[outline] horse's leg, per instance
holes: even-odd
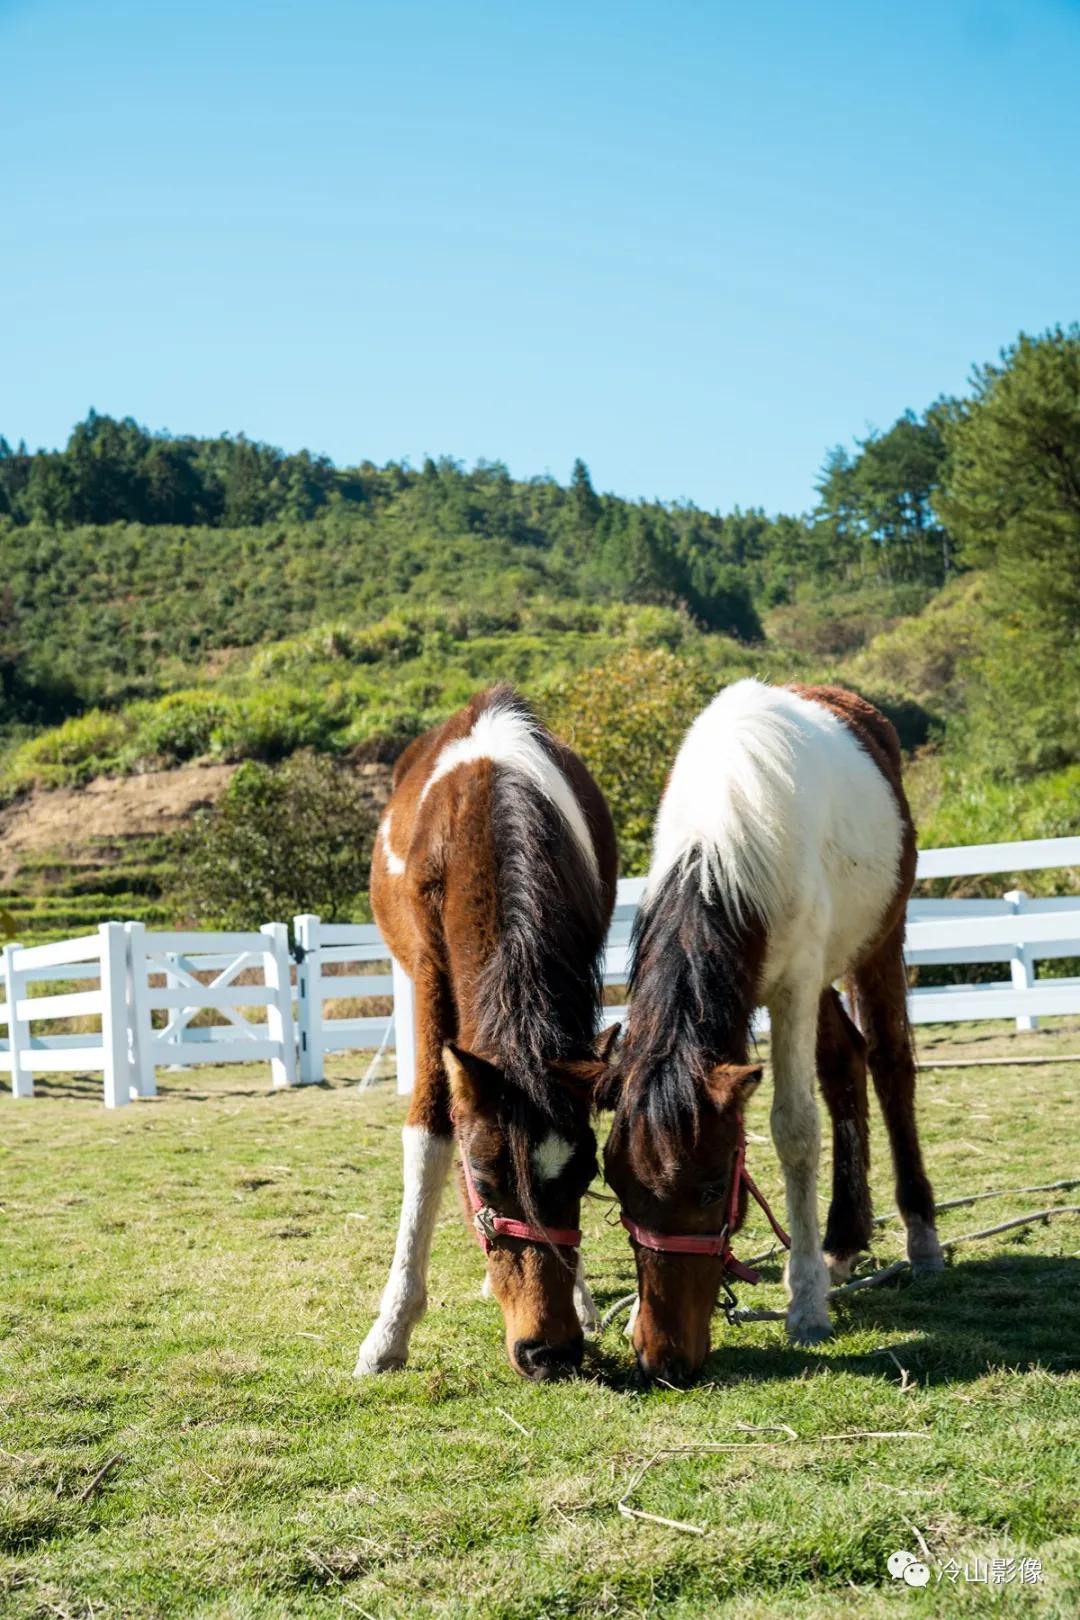
[[[427,1309],[426,1280],[433,1233],[443,1189],[452,1160],[453,1136],[449,1110],[449,1091],[442,1060],[442,1045],[452,1034],[450,992],[444,978],[432,964],[423,963],[415,981],[417,1066],[416,1082],[403,1132],[403,1200],[393,1261],[381,1301],[379,1315],[360,1348],[355,1370],[356,1377],[401,1367],[406,1363],[411,1333]]]
[[[834,1285],[847,1281],[857,1254],[869,1247],[873,1228],[868,1173],[870,1159],[867,1100],[867,1049],[865,1039],[849,1017],[836,990],[831,987],[822,993],[818,1020],[817,1049],[818,1076],[832,1122],[833,1158],[833,1186],[824,1242],[824,1255]]]
[[[817,1205],[817,1174],[820,1149],[820,1127],[815,1090],[815,1047],[820,981],[805,975],[797,985],[786,987],[769,1002],[774,1083],[771,1129],[785,1176],[791,1248],[786,1275],[789,1300],[787,1319],[788,1336],[798,1344],[814,1344],[828,1337],[831,1331],[827,1303],[829,1279],[821,1247]]]
[[[858,1017],[867,1038],[870,1070],[889,1136],[894,1165],[897,1204],[907,1230],[907,1255],[914,1271],[938,1271],[945,1265],[935,1229],[935,1207],[932,1189],[923,1165],[915,1112],[915,1065],[907,1005],[907,987],[903,956],[903,931],[900,925],[854,974]]]

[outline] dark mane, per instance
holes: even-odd
[[[600,881],[559,809],[524,774],[501,765],[493,773],[491,807],[498,917],[498,944],[479,975],[475,991],[480,1049],[491,1053],[513,1086],[552,1121],[567,1115],[567,1095],[549,1081],[548,1066],[555,1059],[587,1056],[594,1038],[602,985],[601,955],[606,933],[606,911]],[[489,694],[490,706],[511,709],[523,719],[551,761],[561,770],[552,738],[526,703],[505,685]]]
[[[696,1136],[705,1079],[718,1062],[746,1062],[766,940],[764,923],[754,915],[735,920],[718,900],[705,899],[692,873],[673,868],[635,919],[629,984],[631,1003],[620,1067],[622,1080],[616,1125],[631,1112],[645,1112],[658,1162],[673,1166]]]

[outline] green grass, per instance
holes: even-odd
[[[346,1083],[363,1065],[347,1059],[325,1087],[272,1095],[263,1069],[161,1073],[161,1098],[106,1115],[95,1079],[42,1081],[38,1101],[3,1107],[0,1159],[0,1609],[6,1617],[480,1616],[487,1620],[551,1617],[981,1614],[990,1603],[1064,1617],[1080,1606],[1080,1548],[1076,1517],[1078,1220],[1074,1218],[973,1244],[941,1278],[862,1294],[839,1312],[837,1337],[819,1353],[788,1349],[779,1323],[717,1329],[704,1380],[687,1393],[637,1388],[626,1343],[613,1326],[587,1354],[587,1378],[561,1387],[527,1386],[505,1364],[498,1309],[478,1297],[483,1262],[450,1198],[435,1237],[429,1315],[416,1332],[409,1370],[358,1386],[350,1376],[356,1349],[377,1305],[398,1214],[400,1101],[383,1088],[363,1094]],[[941,1197],[1076,1174],[1078,1066],[1013,1067],[924,1073],[921,1107],[929,1164]],[[902,1587],[884,1571],[892,1550],[917,1547],[916,1529],[936,1560],[1040,1556],[1042,1585]],[[602,1308],[631,1285],[630,1248],[599,1202],[584,1208],[588,1268]],[[1023,1038],[969,1028],[923,1037],[953,1056],[1080,1051],[1080,1025]],[[704,1528],[702,1537],[619,1515],[616,1505],[641,1465],[663,1448],[737,1441],[746,1448],[659,1461],[633,1495],[634,1506]],[[967,1231],[1054,1200],[1033,1194],[945,1214],[943,1233]],[[752,1169],[772,1197],[780,1188],[762,1103],[750,1115]],[[876,1202],[889,1209],[887,1159],[875,1119]],[[767,1232],[755,1211],[738,1252],[764,1248]],[[855,1430],[909,1430],[909,1439],[824,1439]],[[779,1271],[772,1265],[754,1303],[780,1303]],[[882,1259],[900,1252],[891,1228],[878,1245]]]

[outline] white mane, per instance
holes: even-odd
[[[664,878],[675,868],[695,877],[705,898],[720,901],[736,920],[755,912],[771,931],[839,894],[830,876],[837,851],[851,852],[851,866],[886,892],[896,876],[900,842],[898,809],[887,784],[848,726],[828,709],[789,690],[743,679],[724,690],[695,719],[681,745],[658,813],[646,900],[653,898]]]

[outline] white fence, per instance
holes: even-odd
[[[0,1025],[7,1025],[7,1039],[0,1042],[0,1069],[10,1073],[13,1097],[32,1097],[36,1073],[102,1071],[106,1106],[114,1106],[127,1101],[132,1077],[127,937],[123,923],[103,923],[95,934],[27,949],[9,943],[3,953],[5,1003],[0,1008]],[[100,1021],[99,1032],[35,1034],[33,1026],[43,1020],[60,1021],[91,1017]],[[90,988],[31,996],[32,986],[59,982],[89,984]]]
[[[297,1017],[300,1082],[317,1083],[324,1079],[325,1054],[343,1050],[385,1049],[392,1041],[396,1044],[398,1073],[412,1075],[415,1066],[412,988],[407,975],[391,957],[376,925],[331,924],[310,913],[297,917],[294,924],[297,947]],[[327,1017],[326,1004],[330,999],[392,997],[395,1015],[355,1017]],[[328,968],[350,968],[352,973],[327,973]]]
[[[416,1067],[413,988],[373,925],[332,924],[308,914],[295,919],[296,959],[294,986],[285,925],[273,922],[252,933],[150,933],[140,924],[107,923],[85,938],[37,947],[7,946],[3,952],[4,1002],[0,1007],[0,1072],[10,1072],[13,1096],[31,1096],[34,1073],[102,1071],[106,1106],[155,1093],[157,1066],[268,1060],[275,1086],[322,1081],[326,1053],[396,1047],[397,1089],[410,1092]],[[998,963],[1008,966],[1008,977],[991,983],[916,988],[908,1001],[914,1023],[1013,1018],[1020,1029],[1035,1028],[1037,1018],[1080,1013],[1080,978],[1035,979],[1036,961],[1080,956],[1080,897],[1039,899],[1012,890],[998,899],[912,900],[908,914],[906,945],[909,964],[923,966]],[[920,854],[918,876],[923,879],[1080,866],[1080,837],[928,851]],[[605,984],[625,984],[633,920],[644,890],[644,878],[621,880],[604,963]],[[333,1016],[328,1002],[387,997],[393,1010],[383,1016]],[[100,1021],[100,1033],[34,1034],[34,1023],[90,1016]],[[31,996],[31,986],[60,981],[89,984],[76,991]],[[210,1009],[223,1018],[206,1024]]]
[[[1036,960],[1080,956],[1080,898],[1031,899],[1021,891],[1011,891],[999,899],[913,900],[909,905],[906,950],[910,965],[1008,963],[1009,978],[1000,982],[914,989],[908,998],[912,1020],[917,1024],[985,1019],[1014,1019],[1018,1029],[1034,1029],[1038,1017],[1080,1013],[1080,979],[1035,980]],[[406,975],[392,962],[374,925],[328,925],[310,916],[297,919],[297,933],[304,947],[300,1009],[301,1079],[321,1080],[323,1053],[352,1047],[397,1046],[397,1090],[409,1093],[415,1072],[412,987]],[[1080,866],[1080,837],[925,851],[919,855],[918,878],[927,879]],[[644,877],[620,880],[604,964],[604,984],[616,986],[626,983],[632,925],[646,885]],[[393,995],[393,1014],[379,1018],[335,1019],[323,1016],[324,1003],[334,996]],[[391,965],[391,973],[336,977],[324,975],[323,967],[342,962]],[[624,1017],[626,1008],[614,1006],[605,1010],[611,1021]],[[767,1018],[761,1013],[758,1027],[767,1028]]]

